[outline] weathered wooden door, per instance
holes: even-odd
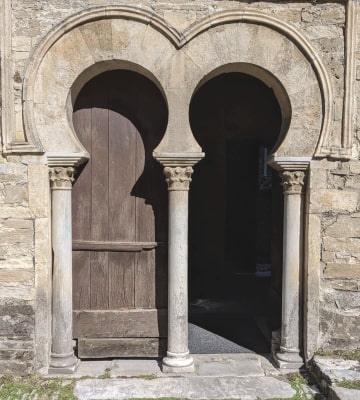
[[[80,358],[127,357],[151,357],[162,355],[166,333],[166,300],[167,192],[161,166],[152,158],[152,151],[159,142],[166,128],[167,110],[163,97],[153,83],[139,74],[128,71],[110,71],[93,78],[81,91],[74,107],[73,121],[78,137],[90,154],[90,160],[79,174],[73,188],[73,285],[74,337],[78,339],[78,354]]]

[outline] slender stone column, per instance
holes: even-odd
[[[70,167],[55,167],[50,169],[50,178],[52,198],[52,243],[53,255],[52,318],[52,343],[49,373],[74,373],[80,361],[75,356],[73,351],[72,336],[72,240],[71,195],[72,183],[74,179],[74,168]]]
[[[188,344],[188,193],[193,171],[192,167],[188,166],[177,167],[165,167],[164,172],[168,186],[169,196],[169,245],[168,266],[169,270],[168,287],[168,340],[167,355],[163,360],[163,372],[194,372],[193,360],[189,353]]]
[[[302,192],[305,175],[303,171],[285,171],[281,173],[283,183],[284,193],[284,224],[283,273],[282,296],[282,319],[280,351],[275,354],[275,360],[280,368],[300,368],[303,364],[303,360],[300,354],[300,338],[301,334],[300,330],[301,324],[300,325],[301,277],[301,233],[302,229],[301,225],[302,217]]]

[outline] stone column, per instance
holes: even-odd
[[[74,168],[70,167],[55,167],[50,169],[50,177],[52,201],[52,246],[53,254],[52,297],[52,342],[49,373],[74,373],[80,361],[75,356],[73,351],[72,330],[72,231],[71,204],[71,195],[72,183],[74,179]]]
[[[280,368],[300,368],[303,364],[303,360],[300,354],[300,342],[301,332],[300,313],[302,270],[301,272],[302,222],[303,215],[302,210],[302,191],[304,184],[305,175],[303,171],[285,171],[281,173],[283,183],[284,195],[284,208],[283,273],[282,296],[282,319],[281,334],[280,351],[275,354],[275,360]]]
[[[186,372],[194,372],[193,360],[189,353],[188,344],[188,194],[191,177],[193,170],[191,166],[181,166],[167,167],[164,168],[164,172],[168,186],[169,198],[169,225],[168,272],[169,276],[168,281],[168,336],[167,355],[163,360],[163,371],[179,373]]]

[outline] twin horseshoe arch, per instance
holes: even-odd
[[[245,72],[258,78],[273,88],[283,112],[282,142],[275,155],[290,157],[326,156],[333,117],[332,90],[329,76],[324,65],[308,40],[292,26],[273,17],[259,12],[227,11],[216,13],[183,31],[179,32],[154,13],[137,7],[125,6],[109,7],[97,7],[75,14],[51,30],[35,51],[27,68],[23,88],[23,114],[27,139],[48,154],[48,158],[67,165],[74,164],[76,160],[87,158],[88,154],[78,140],[72,125],[72,104],[82,86],[95,75],[108,70],[119,69],[129,69],[145,75],[161,90],[168,104],[169,120],[165,136],[155,152],[159,154],[180,153],[200,153],[201,149],[194,138],[190,128],[188,112],[191,99],[196,90],[208,79],[224,72]],[[298,82],[299,75],[305,78],[302,82]]]

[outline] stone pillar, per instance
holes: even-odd
[[[282,302],[282,319],[281,334],[280,351],[275,354],[275,361],[280,368],[300,368],[303,364],[303,360],[300,354],[300,344],[301,330],[300,315],[302,271],[301,272],[302,222],[303,215],[302,210],[302,195],[305,175],[303,171],[285,171],[281,173],[283,183],[284,195],[284,214],[283,267]]]
[[[188,344],[188,194],[191,177],[193,170],[191,166],[181,166],[167,167],[164,168],[164,172],[168,186],[169,198],[169,221],[168,276],[168,336],[167,355],[163,360],[163,371],[179,373],[186,372],[194,372],[194,367],[193,360],[189,353]]]
[[[70,167],[55,167],[50,169],[50,177],[52,201],[52,239],[53,261],[52,290],[52,342],[49,373],[74,373],[80,361],[75,356],[73,351],[72,328],[72,231],[71,204],[71,195],[72,183],[74,179],[74,168]]]

